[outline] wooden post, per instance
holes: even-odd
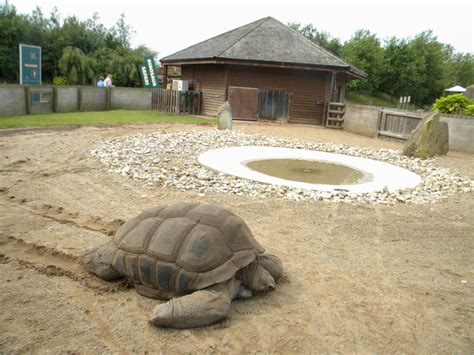
[[[168,73],[168,67],[165,63],[163,73],[163,89],[167,90]]]
[[[176,115],[180,115],[181,97],[181,93],[180,91],[176,91],[175,94],[175,101],[176,99],[175,106],[175,111]]]

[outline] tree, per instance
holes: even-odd
[[[424,105],[430,105],[436,98],[441,96],[449,80],[449,76],[447,63],[453,51],[452,47],[441,43],[437,41],[437,37],[433,35],[432,31],[424,31],[416,36],[409,44],[408,48],[411,52],[414,59],[415,75],[413,84],[416,89],[416,95],[414,95],[414,99],[417,104]]]
[[[405,39],[398,39],[394,37],[385,40],[384,53],[384,63],[382,71],[380,86],[380,90],[398,98],[400,96],[409,96],[414,97],[416,92],[417,75],[416,60],[413,52],[409,46],[409,40]]]
[[[357,80],[351,81],[349,84],[349,88],[357,91],[365,92],[369,94],[375,94],[379,89],[382,81],[384,60],[384,51],[378,38],[367,30],[358,30],[351,38],[349,41],[345,42],[342,51],[342,56],[345,60],[366,72],[368,76],[365,81]]]
[[[61,73],[67,80],[68,84],[75,84],[84,85],[90,83],[94,76],[93,68],[94,64],[92,60],[85,55],[82,50],[76,47],[69,46],[64,49],[63,54],[59,62],[59,66]]]
[[[340,41],[336,38],[332,38],[328,32],[323,31],[319,31],[311,24],[302,25],[298,23],[289,23],[288,26],[294,30],[298,32],[316,44],[326,49],[339,56],[340,56],[342,48]]]
[[[447,85],[448,87],[456,85],[460,85],[466,87],[470,85],[474,84],[474,54],[470,53],[453,53],[449,59],[447,64],[448,68],[448,80]]]

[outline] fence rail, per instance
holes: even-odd
[[[169,112],[178,115],[193,115],[200,114],[201,108],[201,93],[194,91],[180,91],[161,89],[152,89],[152,109],[160,111]]]
[[[417,127],[422,118],[414,114],[400,112],[390,111],[381,110],[379,114],[378,131],[378,136],[384,136],[406,140],[409,136],[412,131]]]

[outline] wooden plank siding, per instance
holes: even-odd
[[[229,86],[238,87],[250,87],[269,90],[285,91],[292,94],[289,112],[289,122],[320,125],[324,124],[325,104],[330,100],[331,72],[325,71],[315,71],[284,68],[276,68],[239,65],[182,65],[182,80],[190,80],[193,90],[202,91],[202,114],[206,115],[215,116],[218,108],[227,98]]]
[[[218,107],[225,101],[225,65],[211,65],[183,65],[181,71],[182,80],[186,80],[190,81],[191,86],[194,91],[201,91],[202,95],[201,108],[201,114],[207,116],[216,116]]]

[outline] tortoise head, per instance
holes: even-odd
[[[277,282],[281,276],[283,272],[283,268],[281,260],[276,256],[271,254],[266,253],[258,255],[256,259],[257,263],[267,270],[271,275],[275,282]]]
[[[104,249],[104,246],[101,247],[95,247],[87,249],[84,251],[81,258],[84,265],[88,271],[92,273],[105,280],[112,280],[122,276],[109,264],[104,263],[101,261],[102,257],[102,253]]]

